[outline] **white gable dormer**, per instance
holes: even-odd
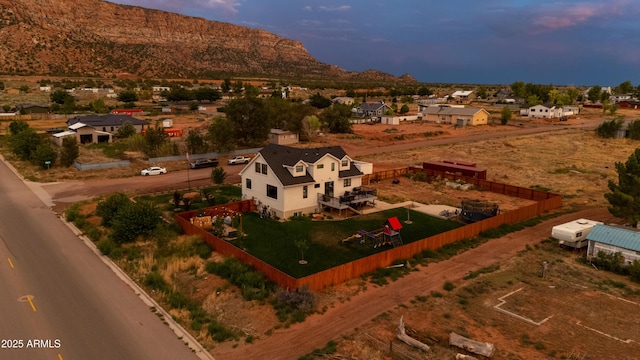
[[[344,171],[350,169],[352,161],[353,161],[350,157],[345,155],[340,161],[339,167],[340,171]]]
[[[305,176],[307,172],[308,164],[301,160],[292,166],[285,165],[284,167],[288,170],[293,177],[298,177]]]

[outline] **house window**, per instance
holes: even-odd
[[[350,187],[351,185],[351,179],[345,179],[344,182],[343,187]]]
[[[314,188],[320,188],[320,184],[314,184]]]
[[[317,167],[317,169],[323,169],[324,168],[324,164],[318,164]]]
[[[331,165],[331,171],[335,171],[335,163],[332,162]]]
[[[258,162],[256,162],[255,165],[255,171],[256,173],[260,173],[261,171],[261,164]]]
[[[111,130],[112,133],[114,131],[114,127],[112,125]]]
[[[347,167],[348,165],[348,160],[342,160],[341,166],[343,167]]]
[[[106,127],[104,127],[103,126],[102,131],[106,132]]]
[[[303,170],[303,165],[297,165],[295,168],[295,172],[298,173],[302,172]]]
[[[304,185],[306,186],[303,186],[303,198],[306,199],[308,198],[308,186]]]
[[[252,188],[252,184],[251,179],[247,178],[245,182],[246,183],[246,187],[247,189],[251,189]]]
[[[266,176],[267,172],[267,164],[261,164],[261,170],[262,174],[265,174]]]
[[[271,185],[267,185],[267,191],[266,193],[267,197],[274,198],[272,199],[277,199],[277,187]]]

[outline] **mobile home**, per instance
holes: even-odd
[[[559,244],[565,246],[577,249],[583,248],[587,246],[588,242],[586,238],[587,235],[596,224],[602,224],[602,222],[594,221],[582,218],[570,222],[558,225],[553,227],[551,236],[559,241]]]

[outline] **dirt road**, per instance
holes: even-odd
[[[311,352],[315,349],[324,347],[328,341],[335,340],[356,328],[362,326],[380,314],[401,304],[407,303],[418,295],[428,296],[431,291],[441,291],[445,281],[457,282],[470,272],[508,259],[514,256],[528,245],[532,246],[548,238],[553,226],[582,217],[607,222],[614,221],[607,209],[595,208],[561,216],[547,221],[535,226],[488,242],[448,260],[430,264],[425,267],[383,287],[371,287],[355,296],[349,301],[328,310],[323,315],[313,315],[303,323],[294,325],[287,329],[277,330],[270,336],[262,340],[256,340],[250,345],[241,345],[236,348],[212,350],[212,353],[217,360],[236,359],[296,359]]]

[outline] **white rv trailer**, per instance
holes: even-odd
[[[559,241],[559,244],[565,246],[577,249],[583,248],[587,246],[588,242],[586,238],[587,235],[596,224],[602,224],[604,223],[581,218],[570,222],[558,225],[553,227],[551,236]]]

